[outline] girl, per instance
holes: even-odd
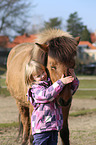
[[[31,68],[31,73],[34,77],[29,78],[29,82],[27,83],[31,83],[31,78],[33,81],[34,79],[33,84],[31,84],[31,88],[28,89],[28,99],[34,107],[34,110],[31,117],[31,120],[32,134],[34,138],[33,144],[36,145],[57,145],[58,139],[58,130],[59,132],[62,127],[63,123],[62,107],[58,104],[57,99],[56,99],[58,95],[63,89],[66,84],[73,82],[74,78],[75,77],[70,76],[63,78],[63,74],[62,77],[60,79],[53,84],[48,76],[47,71],[46,73],[45,68],[42,64],[35,62],[37,61],[31,61],[31,63],[32,67],[26,67],[27,69],[27,73]]]

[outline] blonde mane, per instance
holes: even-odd
[[[48,41],[49,41],[54,38],[59,37],[65,36],[66,37],[73,38],[72,35],[71,35],[67,32],[62,31],[64,30],[56,29],[47,29],[49,30],[44,30],[42,33],[38,34],[36,41],[38,43],[44,43]]]

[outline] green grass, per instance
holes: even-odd
[[[87,99],[96,99],[96,90],[91,90],[93,91],[87,90],[83,91],[85,90],[76,90],[78,91],[74,94],[73,98]]]
[[[0,126],[1,128],[6,127],[6,128],[9,127],[18,127],[19,125],[19,123],[18,122],[14,122],[12,123],[0,123]]]
[[[96,112],[96,107],[95,109],[91,109],[81,110],[76,112],[70,113],[70,117],[71,116],[75,117],[84,115],[94,113],[92,112]]]
[[[7,89],[7,88],[1,88],[1,86],[5,86],[6,87],[6,80],[5,76],[6,78],[5,72],[6,74],[6,67],[5,66],[1,67],[0,65],[0,74],[3,74],[1,75],[0,76],[0,95],[2,95],[6,97],[6,96],[10,96],[10,94],[8,90]]]
[[[10,96],[10,94],[8,90],[6,89],[8,88],[0,88],[0,95],[6,96],[4,97]]]
[[[81,80],[80,78],[79,83],[79,87],[77,91],[74,95],[73,97],[75,98],[88,99],[96,99],[96,90],[78,90],[81,89],[87,89],[85,88],[90,89],[96,89],[96,82],[96,76],[78,76],[78,78],[84,77],[84,80]],[[93,80],[89,79],[91,80],[87,80],[88,77],[92,78],[92,79]],[[95,78],[94,80],[93,78]]]
[[[0,76],[0,86],[6,86],[6,78],[1,78]]]
[[[6,97],[6,96],[10,96],[10,94],[8,90],[6,89],[8,88],[2,88],[0,87],[0,95],[2,95]],[[5,83],[6,79],[7,78],[1,78],[0,76],[0,86],[4,86],[6,87],[6,81]]]
[[[80,84],[79,83],[79,88],[96,88],[96,80],[80,80],[79,82]]]

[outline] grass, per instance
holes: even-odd
[[[76,112],[70,113],[70,116],[76,117],[88,114],[95,112],[96,112],[96,107],[95,109],[91,109],[81,110]]]
[[[79,88],[96,88],[96,80],[81,80],[79,81],[80,83]]]
[[[8,88],[0,88],[0,95],[3,95],[5,97],[10,96],[10,94],[8,90],[6,89]]]
[[[7,88],[1,88],[1,86],[5,86],[6,87],[6,77],[5,79],[6,75],[6,66],[1,66],[0,64],[0,77],[1,75],[0,80],[0,95],[2,95],[6,97],[6,96],[10,96],[10,94],[8,90],[7,89]]]
[[[4,128],[7,127],[5,128],[10,127],[18,127],[19,125],[19,123],[18,122],[14,122],[12,123],[0,123],[0,128]]]
[[[6,86],[6,78],[1,78],[0,76],[0,86]]]
[[[77,78],[82,77],[86,78],[83,80],[80,79],[79,82],[79,87],[76,93],[75,92],[74,98],[88,99],[96,99],[96,90],[88,90],[89,89],[96,89],[96,80],[96,76],[78,76],[79,77]],[[92,78],[92,80],[90,79],[91,80],[87,80],[88,77]],[[87,88],[87,90],[84,90],[81,89],[85,89]],[[94,77],[95,79],[93,79]],[[79,89],[80,89],[82,90],[80,90]]]
[[[73,98],[84,99],[96,99],[96,90],[91,90],[93,91],[89,90],[84,90],[86,91],[82,90],[76,90],[78,91],[74,94]]]

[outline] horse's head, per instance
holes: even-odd
[[[78,42],[79,44],[80,37],[77,37],[73,39],[74,38],[62,36],[61,37],[57,37],[50,40],[43,44],[36,43],[36,45],[38,45],[41,49],[47,53],[48,57],[47,63],[47,67],[49,71],[50,75],[52,81],[54,82],[60,78],[63,73],[66,77],[68,74],[68,68],[74,68],[75,64],[75,61],[77,49]]]
[[[69,67],[70,68],[74,68],[75,66],[75,59],[77,50],[77,46],[80,40],[80,37],[73,38],[69,33],[65,32],[64,32],[60,30],[50,29],[52,30],[46,30],[45,32],[41,33],[36,42],[35,43],[34,48],[32,53],[29,53],[32,55],[32,59],[42,64],[46,67],[47,67],[49,71],[50,77],[53,83],[59,79],[61,78],[61,77],[63,73],[66,77],[68,74]],[[71,93],[70,84],[69,84],[65,86],[63,90],[60,94],[61,97],[65,99],[65,101],[69,101],[67,100],[71,97]]]

